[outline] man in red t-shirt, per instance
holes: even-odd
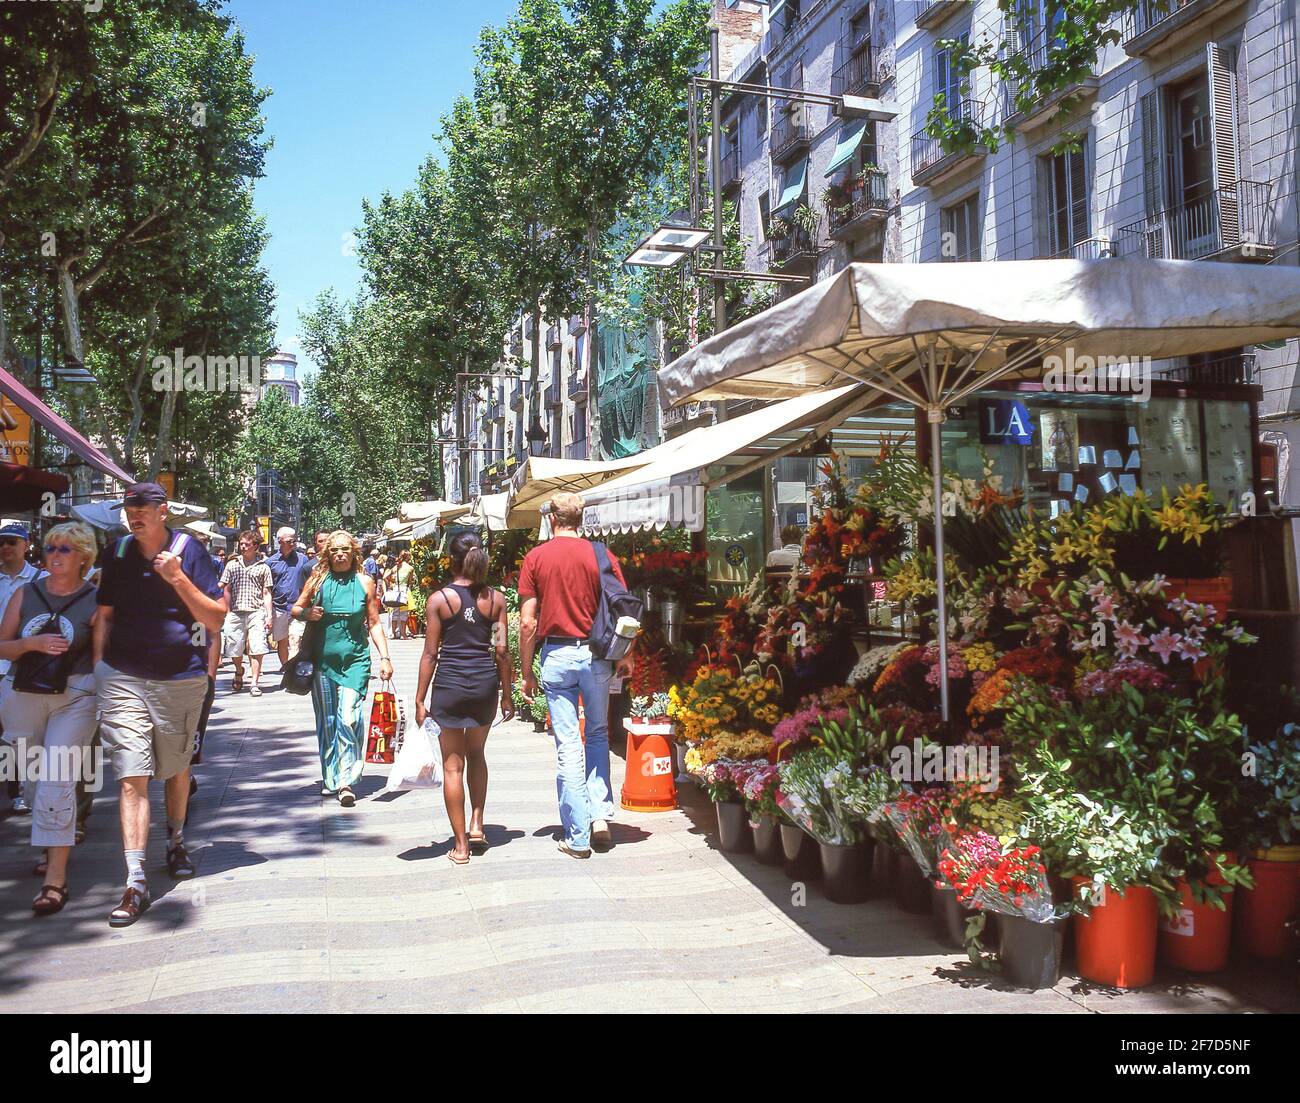
[[[531,700],[539,688],[532,672],[535,641],[541,640],[541,677],[557,748],[557,789],[565,838],[558,843],[560,851],[576,858],[589,858],[592,847],[603,850],[612,845],[608,822],[613,813],[608,737],[608,698],[614,663],[593,657],[588,641],[601,589],[595,549],[576,532],[582,516],[582,499],[574,493],[559,493],[549,503],[554,538],[532,549],[523,560],[518,587],[521,600],[520,643],[523,694]],[[578,699],[582,700],[585,717],[585,744],[578,722]],[[618,663],[620,675],[630,673],[630,657]],[[609,558],[619,581],[624,580],[616,557]]]

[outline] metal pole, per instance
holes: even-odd
[[[949,719],[949,697],[946,632],[947,628],[946,591],[942,497],[941,423],[946,419],[942,407],[937,406],[927,409],[930,439],[930,456],[933,484],[938,626],[941,714],[945,724]]]
[[[711,123],[712,129],[710,153],[713,215],[713,245],[721,251],[724,245],[721,175],[722,167],[721,144],[722,136],[721,113],[721,97],[718,85],[714,83],[710,88]],[[725,280],[714,278],[714,332],[721,333],[726,326]],[[710,69],[712,81],[717,82],[720,78],[720,27],[714,21],[710,26]]]

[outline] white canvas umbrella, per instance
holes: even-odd
[[[127,528],[122,498],[117,498],[72,505],[71,511],[78,519],[99,529],[108,530],[118,527]],[[201,518],[209,512],[206,507],[179,502],[168,502],[168,516],[170,520]]]
[[[660,370],[660,389],[666,403],[727,398],[778,399],[855,381],[881,394],[927,411],[934,499],[942,713],[948,719],[946,618],[940,429],[948,408],[997,381],[1041,374],[1043,358],[1072,350],[1077,365],[1082,357],[1163,359],[1300,336],[1300,270],[1198,261],[1108,259],[912,264],[853,264],[837,275],[713,337]]]

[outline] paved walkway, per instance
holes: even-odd
[[[718,852],[711,807],[693,788],[677,813],[619,815],[613,851],[580,863],[557,853],[551,838],[558,829],[551,742],[518,721],[496,729],[489,742],[488,853],[459,868],[446,861],[448,830],[440,793],[413,792],[375,799],[384,771],[370,766],[354,810],[320,798],[310,700],[281,693],[232,696],[228,671],[223,671],[187,838],[200,873],[191,883],[172,883],[164,870],[161,793],[156,793],[149,867],[155,906],[134,927],[117,932],[106,925],[123,879],[115,790],[110,783],[96,802],[88,841],[73,855],[70,903],[60,915],[38,921],[29,911],[36,888],[25,817],[0,821],[0,1012],[133,1011],[1030,1011],[1034,1012],[1296,1010],[1295,989],[1272,968],[1254,968],[1210,981],[1175,975],[1142,992],[1120,994],[1067,979],[1051,992],[1018,993],[973,970],[930,937],[930,923],[881,902],[851,907],[830,904],[811,886],[804,906],[793,905],[791,885],[779,870]],[[394,649],[401,690],[413,696],[418,644],[397,642]],[[615,789],[621,785],[622,762],[615,757]]]

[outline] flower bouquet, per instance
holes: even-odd
[[[851,846],[863,839],[868,819],[874,804],[873,791],[868,782],[878,786],[880,782],[865,769],[856,770],[833,752],[823,747],[813,747],[799,752],[778,765],[779,779],[778,805],[787,816],[820,843],[839,846]]]

